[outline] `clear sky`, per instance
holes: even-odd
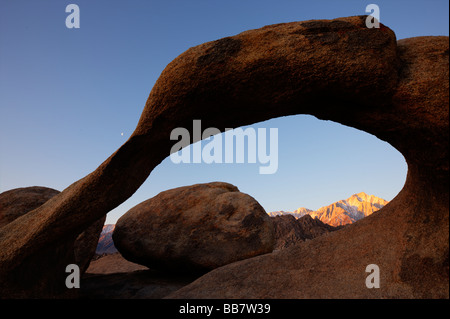
[[[62,190],[95,169],[128,139],[135,128],[151,88],[166,65],[177,56],[192,46],[270,24],[315,19],[326,19],[365,14],[367,4],[374,3],[380,7],[380,21],[395,31],[398,39],[426,35],[449,35],[448,0],[408,1],[363,1],[341,0],[324,1],[210,0],[157,1],[69,0],[0,0],[0,192],[14,188],[39,185]],[[309,116],[300,115],[270,120],[252,127],[278,128],[278,171],[271,175],[259,175],[259,164],[174,164],[168,158],[155,168],[147,180],[131,198],[108,214],[107,223],[113,223],[131,207],[167,189],[204,182],[223,181],[231,183],[252,196],[268,211],[281,210],[291,211],[301,206],[315,209],[362,191],[390,200],[402,189],[406,175],[406,164],[401,154],[386,143],[369,134],[328,121],[321,121]],[[76,3],[80,9],[80,29],[66,29],[66,5]]]

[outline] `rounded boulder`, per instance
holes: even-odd
[[[130,261],[141,264],[154,269],[160,269],[178,272],[204,272],[240,260],[271,252],[274,245],[274,228],[270,218],[260,204],[252,197],[239,191],[237,187],[226,183],[215,182],[204,184],[199,184],[172,189],[160,193],[156,196],[139,204],[131,209],[118,220],[113,235],[113,239],[116,247],[123,256]]]

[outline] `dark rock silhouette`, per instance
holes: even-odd
[[[173,143],[169,138],[171,130],[180,126],[191,130],[193,119],[202,119],[202,125],[222,129],[246,125],[276,117],[297,114],[310,114],[322,119],[335,121],[370,133],[389,143],[403,154],[408,165],[407,179],[404,188],[391,202],[376,213],[342,229],[280,251],[240,261],[216,269],[169,296],[176,298],[448,298],[449,206],[448,150],[449,138],[448,102],[449,76],[448,37],[419,37],[397,41],[394,32],[382,24],[378,30],[365,27],[365,16],[334,19],[277,24],[246,32],[191,48],[172,61],[163,71],[152,90],[135,131],[125,144],[89,175],[76,182],[41,206],[0,229],[0,284],[2,297],[57,296],[65,291],[61,287],[62,263],[50,276],[46,268],[59,260],[43,260],[34,257],[54,250],[64,240],[69,242],[90,225],[132,195],[148,176],[153,168],[168,156]],[[366,266],[375,263],[380,267],[381,288],[369,289],[365,286]]]
[[[296,244],[299,242],[312,239],[327,233],[340,229],[345,226],[335,227],[321,222],[318,218],[313,219],[309,214],[297,219],[293,216],[289,214],[271,217],[274,225],[276,242],[275,243],[274,249],[283,249]]]
[[[82,280],[80,286],[80,299],[161,299],[193,281],[197,278],[186,275],[177,275],[158,272],[153,270],[148,269],[146,270],[138,270],[124,273],[96,274],[87,274]]]
[[[214,182],[176,188],[162,192],[154,197],[135,206],[122,216],[117,222],[113,234],[114,243],[119,252],[129,261],[147,266],[152,269],[159,269],[172,272],[193,273],[205,272],[229,263],[263,254],[272,252],[274,244],[274,233],[272,221],[258,202],[250,196],[239,191],[237,187],[227,183],[219,182]]]

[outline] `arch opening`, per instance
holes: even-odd
[[[309,115],[291,115],[240,127],[246,133],[253,132],[253,138],[248,134],[241,136],[245,144],[239,144],[235,136],[231,151],[232,161],[226,163],[226,131],[195,143],[191,143],[183,149],[190,157],[184,162],[174,162],[169,155],[153,170],[149,177],[136,192],[126,201],[107,215],[107,222],[112,224],[127,210],[165,190],[188,185],[217,181],[228,182],[257,199],[267,212],[283,211],[290,212],[302,207],[314,210],[362,192],[390,201],[399,193],[405,183],[407,168],[404,158],[395,148],[371,134],[331,121],[323,121]],[[270,165],[266,163],[261,163],[258,158],[258,132],[266,135],[267,152],[270,148],[269,136],[271,127],[278,130],[276,154],[271,154],[272,159],[277,161],[277,170],[272,174],[260,174],[260,167]],[[219,161],[208,162],[209,157],[204,159],[200,156],[208,151],[215,152],[208,145],[214,144],[214,139],[219,139],[220,153]],[[194,150],[200,151],[198,160],[194,161]],[[241,163],[237,155],[240,149],[243,154]],[[255,152],[253,159],[250,153]],[[203,131],[209,128],[202,127]]]

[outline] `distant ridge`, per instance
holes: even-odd
[[[303,207],[301,207],[296,210],[292,212],[281,211],[277,211],[268,213],[271,217],[284,215],[288,214],[293,216],[298,219],[313,212],[314,211]]]
[[[271,217],[282,215],[289,214],[298,219],[306,215],[310,215],[312,218],[316,218],[325,223],[332,226],[340,226],[353,223],[363,218],[368,216],[377,211],[386,205],[388,201],[373,195],[369,195],[363,192],[359,192],[344,200],[340,200],[327,206],[322,207],[315,211],[302,207],[292,212],[278,211],[268,213]]]
[[[316,218],[313,219],[309,214],[307,214],[299,218],[295,218],[292,214],[285,214],[271,217],[274,225],[275,237],[276,242],[275,243],[274,249],[278,250],[286,248],[296,244],[299,242],[313,239],[324,234],[343,228],[344,226],[337,226],[335,227],[322,222]]]
[[[96,255],[101,255],[112,254],[118,252],[114,245],[112,238],[112,234],[114,230],[115,226],[114,224],[105,224],[102,229],[99,240],[96,250]]]

